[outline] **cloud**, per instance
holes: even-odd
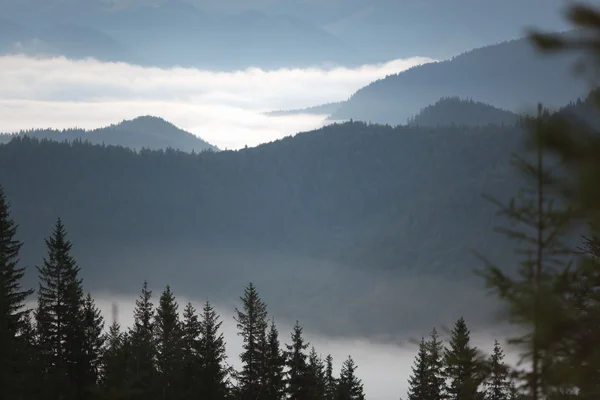
[[[216,72],[187,68],[160,69],[143,67],[121,63],[105,63],[93,60],[74,61],[63,58],[32,58],[24,56],[7,56],[0,59],[0,132],[9,132],[32,128],[64,128],[71,127],[94,128],[141,115],[154,115],[162,117],[222,148],[237,148],[256,145],[302,131],[316,128],[324,125],[324,116],[286,116],[276,117],[260,115],[264,111],[301,108],[346,99],[358,89],[372,81],[432,60],[420,57],[355,68],[320,68],[265,70],[254,68],[232,72]]]

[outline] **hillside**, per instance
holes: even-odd
[[[71,144],[20,138],[0,147],[0,180],[10,199],[26,245],[21,259],[29,266],[39,262],[43,252],[43,240],[60,214],[75,244],[74,251],[93,290],[126,290],[144,280],[169,283],[183,294],[229,299],[250,279],[265,289],[265,299],[278,298],[276,312],[290,313],[325,332],[339,334],[385,334],[410,327],[429,329],[432,323],[466,312],[474,324],[490,316],[483,300],[475,307],[468,306],[482,287],[471,271],[480,264],[470,251],[475,248],[502,264],[510,257],[493,231],[495,208],[480,197],[482,193],[505,196],[514,193],[518,182],[508,165],[510,153],[517,148],[522,135],[517,127],[441,128],[391,127],[356,123],[337,124],[242,151],[207,152],[195,155],[173,151],[143,151],[138,154],[124,148],[76,143]],[[422,311],[402,316],[395,306],[416,296],[415,287],[424,300],[428,293],[447,294],[443,316],[436,304],[421,301]],[[399,313],[398,319],[383,318],[391,312]],[[381,308],[382,314],[372,315],[372,308]]]
[[[498,125],[515,125],[519,120],[519,116],[509,111],[499,109],[490,105],[468,99],[461,99],[457,97],[446,97],[439,100],[435,103],[424,108],[415,116],[408,120],[408,125],[421,126],[447,126],[451,125],[466,126],[485,126],[489,124]]]
[[[130,120],[126,120],[106,127],[93,130],[74,129],[62,130],[50,130],[52,129],[22,131],[18,135],[42,139],[49,139],[60,142],[65,141],[81,140],[96,144],[103,144],[127,147],[134,150],[139,150],[143,148],[157,150],[171,148],[187,152],[201,152],[207,150],[218,150],[217,148],[198,137],[177,127],[161,118],[149,116],[143,116]],[[9,141],[15,135],[0,135],[0,143]]]
[[[346,120],[350,119],[368,121],[375,123],[402,124],[425,107],[444,97],[472,98],[484,103],[513,112],[522,112],[524,107],[534,107],[540,100],[548,107],[558,107],[586,94],[588,88],[583,80],[572,75],[572,67],[574,60],[572,55],[541,55],[527,39],[519,39],[473,50],[446,61],[425,64],[376,81],[360,89],[330,117],[334,120]]]
[[[333,102],[320,105],[301,109],[287,110],[282,110],[272,111],[264,113],[265,115],[270,116],[276,116],[293,115],[304,114],[327,115],[331,115],[341,107],[342,102]]]

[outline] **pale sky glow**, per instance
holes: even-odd
[[[235,72],[215,72],[186,68],[163,69],[142,67],[120,63],[104,63],[93,60],[72,61],[64,58],[38,59],[21,56],[0,57],[0,131],[5,133],[34,128],[61,128],[77,127],[91,129],[143,115],[159,116],[221,148],[235,149],[267,142],[299,132],[318,128],[324,124],[324,116],[307,115],[274,117],[262,115],[264,111],[302,108],[346,99],[358,89],[375,80],[432,60],[425,58],[413,58],[357,68],[305,69],[284,69],[269,71],[253,68]]]

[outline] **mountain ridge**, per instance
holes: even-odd
[[[263,68],[308,67],[330,64],[352,66],[381,63],[394,59],[422,56],[440,59],[489,43],[510,39],[519,36],[524,23],[533,21],[543,29],[563,30],[558,9],[559,0],[537,0],[529,4],[495,0],[484,7],[471,0],[461,0],[462,6],[449,7],[443,1],[435,0],[424,6],[421,2],[399,3],[389,0],[347,2],[326,6],[313,1],[295,5],[273,3],[268,7],[236,7],[228,12],[219,12],[195,1],[162,1],[153,6],[141,3],[137,7],[110,8],[103,1],[60,1],[16,0],[0,2],[0,15],[30,29],[30,34],[20,36],[33,36],[44,41],[38,30],[65,23],[74,23],[98,30],[120,42],[120,46],[135,50],[135,54],[104,54],[94,47],[94,43],[75,38],[56,54],[68,57],[79,56],[77,52],[68,55],[68,49],[76,45],[89,57],[113,59],[161,67],[178,66],[228,70],[258,66]],[[16,42],[24,42],[32,55],[38,52],[30,41],[21,38],[8,45],[10,50]],[[477,14],[494,15],[494,19],[481,29],[481,18],[474,18]],[[514,14],[513,8],[536,10],[524,20],[522,13]],[[505,15],[510,24],[497,24],[498,15]],[[352,24],[343,23],[357,16],[361,17]],[[6,45],[1,51],[8,53]]]
[[[523,107],[541,102],[550,107],[558,107],[576,98],[585,96],[589,90],[585,83],[570,74],[574,59],[574,55],[547,56],[539,54],[528,38],[521,38],[468,51],[448,60],[419,65],[399,73],[390,75],[370,83],[357,91],[347,100],[328,118],[332,120],[360,120],[393,125],[405,123],[407,119],[415,115],[423,108],[444,97],[472,98],[495,107],[515,112],[521,112]]]

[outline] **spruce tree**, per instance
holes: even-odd
[[[266,386],[264,398],[266,400],[282,400],[285,396],[285,383],[284,376],[285,358],[284,354],[281,350],[278,331],[276,327],[274,318],[272,318],[267,336],[266,353],[266,362],[265,381]]]
[[[267,314],[266,305],[260,297],[255,286],[251,282],[245,289],[243,298],[241,296],[243,310],[235,309],[236,314],[234,318],[237,323],[238,335],[242,337],[243,343],[243,351],[240,356],[242,363],[242,370],[238,373],[239,395],[240,400],[255,400],[262,397],[265,392],[265,373],[264,369],[266,354],[265,341],[267,326]]]
[[[202,358],[200,352],[200,338],[202,327],[195,308],[189,302],[184,309],[183,318],[183,362],[182,379],[183,399],[192,399],[196,398],[201,389]]]
[[[291,400],[307,399],[309,394],[308,385],[309,372],[307,362],[307,356],[305,352],[309,345],[304,339],[302,335],[303,329],[297,320],[291,336],[292,344],[286,344],[286,349],[287,382],[287,397]]]
[[[507,400],[523,400],[524,396],[520,393],[514,381],[510,381],[509,384]]]
[[[181,387],[180,381],[182,365],[182,342],[183,338],[181,325],[178,312],[178,305],[174,295],[168,285],[160,297],[155,317],[155,340],[157,352],[156,356],[157,362],[159,392],[162,399],[174,399],[179,395],[178,391]]]
[[[337,381],[333,373],[333,359],[331,355],[327,355],[325,359],[325,396],[326,400],[335,400],[337,391]]]
[[[412,374],[409,380],[408,400],[430,400],[428,393],[430,384],[429,357],[426,341],[423,337],[419,345],[419,350],[412,368]]]
[[[599,218],[600,206],[600,190],[598,184],[600,177],[600,137],[597,124],[585,122],[594,120],[600,110],[600,92],[595,84],[593,90],[584,103],[593,114],[581,124],[579,119],[574,119],[569,115],[556,115],[550,123],[530,131],[532,137],[543,150],[559,157],[565,167],[562,172],[567,172],[566,179],[555,179],[550,186],[561,186],[561,194],[585,217],[596,223],[600,222]],[[588,64],[580,64],[578,69],[591,75],[584,77],[596,79],[600,66],[598,62],[600,33],[600,7],[592,2],[573,2],[567,7],[566,17],[572,25],[576,35],[567,35],[556,33],[549,33],[532,32],[530,37],[538,49],[549,53],[572,52],[579,53]]]
[[[126,334],[121,331],[120,324],[115,320],[111,325],[106,336],[102,362],[101,387],[101,391],[106,399],[123,400],[131,398],[140,394],[134,392],[131,382],[133,375],[129,359],[132,355],[130,341]]]
[[[338,400],[364,400],[365,398],[362,381],[356,376],[357,366],[350,355],[347,360],[343,363],[337,387],[336,398]]]
[[[103,347],[105,338],[103,334],[104,326],[104,321],[99,309],[97,308],[91,295],[88,293],[84,301],[81,321],[84,331],[84,340],[82,349],[83,363],[80,373],[79,379],[81,380],[82,385],[88,396],[92,393],[96,392],[96,387],[98,383],[100,370]]]
[[[308,388],[309,392],[308,397],[315,400],[325,400],[326,391],[325,380],[325,366],[323,361],[317,353],[315,348],[311,346],[311,350],[308,356]]]
[[[23,244],[16,239],[17,225],[11,218],[10,211],[10,206],[5,196],[2,186],[0,186],[0,398],[16,398],[26,389],[22,384],[20,377],[27,373],[26,367],[30,364],[23,357],[29,344],[22,337],[27,328],[27,316],[28,312],[25,308],[25,301],[34,291],[21,288],[21,282],[26,269],[18,266],[19,252]]]
[[[226,364],[227,357],[224,336],[220,331],[222,323],[219,317],[209,301],[204,304],[202,316],[200,323],[200,334],[199,349],[201,361],[201,370],[200,377],[202,398],[208,400],[221,400],[226,399],[229,393],[228,386],[228,368]]]
[[[156,386],[155,381],[157,374],[155,360],[156,355],[154,313],[154,307],[152,301],[152,291],[148,289],[147,282],[144,282],[141,296],[136,302],[136,306],[134,310],[134,323],[129,333],[131,349],[130,366],[132,373],[132,377],[131,381],[132,389],[136,394],[135,399],[153,399],[157,397],[155,390]]]
[[[34,325],[32,319],[32,312],[30,311],[23,315],[23,320],[22,331],[19,337],[19,369],[21,372],[18,379],[20,389],[20,394],[15,397],[16,399],[31,400],[38,400],[43,386],[41,386],[42,378],[42,366],[38,351],[37,342],[37,337]]]
[[[489,358],[488,362],[489,374],[486,380],[486,393],[485,400],[508,400],[510,396],[510,385],[507,366],[503,363],[504,355],[503,351],[496,339],[495,341],[493,351]]]
[[[436,328],[433,328],[429,341],[426,342],[428,356],[429,376],[427,394],[427,398],[430,400],[444,400],[447,394],[446,381],[444,374],[444,344],[440,339]]]
[[[480,382],[480,373],[478,365],[476,348],[470,345],[470,332],[467,327],[465,320],[461,317],[456,323],[449,342],[449,347],[445,352],[444,356],[446,368],[446,375],[449,380],[448,394],[450,400],[476,400],[482,397],[478,390]]]
[[[510,218],[513,227],[500,231],[520,244],[516,251],[524,256],[516,275],[509,274],[506,270],[486,261],[487,267],[483,274],[488,287],[494,291],[505,301],[510,322],[517,324],[523,334],[509,340],[510,344],[520,346],[522,363],[530,364],[532,368],[517,368],[513,371],[521,381],[526,383],[522,388],[526,395],[533,400],[544,399],[557,393],[564,393],[579,385],[587,367],[595,364],[586,354],[600,355],[598,351],[589,353],[589,342],[577,336],[581,333],[591,339],[588,326],[580,325],[582,313],[578,306],[590,303],[580,289],[587,279],[582,279],[581,268],[574,268],[569,259],[573,252],[562,240],[573,214],[571,209],[557,206],[557,193],[551,187],[556,178],[556,165],[547,165],[542,142],[538,141],[534,143],[535,157],[531,162],[521,157],[514,156],[515,165],[532,179],[533,186],[527,188],[507,205],[493,200],[500,207],[500,214]],[[552,120],[544,115],[543,108],[539,104],[537,118],[524,118],[523,122],[541,139],[546,129],[554,129]],[[600,363],[596,362],[591,376],[597,376]]]
[[[83,349],[85,345],[85,330],[82,321],[82,313],[84,302],[82,282],[78,275],[80,270],[70,253],[72,245],[67,239],[67,231],[59,218],[52,236],[46,240],[48,255],[44,260],[42,267],[38,267],[40,282],[38,293],[38,306],[36,312],[36,319],[42,362],[45,366],[44,382],[50,397],[69,399],[77,399],[83,396],[85,382],[80,379],[81,372],[87,369],[83,355]]]

